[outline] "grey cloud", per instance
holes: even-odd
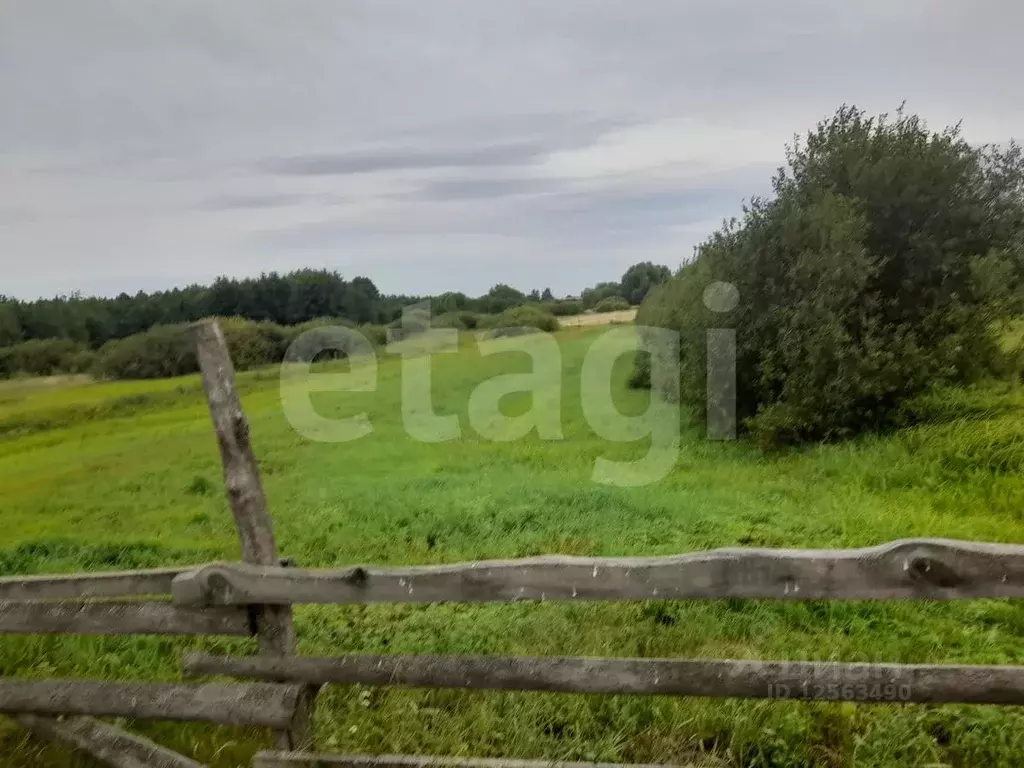
[[[529,162],[546,151],[542,145],[524,142],[457,149],[397,148],[393,149],[365,150],[329,155],[312,155],[273,159],[263,163],[260,170],[275,174],[305,176],[354,174],[396,170],[515,165]]]
[[[106,293],[203,281],[219,274],[324,266],[370,275],[385,291],[410,292],[426,286],[470,290],[499,281],[572,290],[617,274],[639,258],[676,259],[752,194],[763,192],[786,141],[847,101],[877,112],[906,102],[937,127],[963,117],[967,138],[984,142],[1024,136],[1024,86],[1016,56],[1024,6],[1016,0],[868,0],[852,3],[788,0],[770,5],[753,0],[558,0],[432,0],[267,0],[256,4],[243,0],[90,0],[7,0],[0,11],[0,256],[5,292],[28,296],[82,288]],[[711,170],[671,166],[688,140],[700,144],[690,155]]]
[[[565,181],[548,179],[514,178],[480,178],[478,179],[444,179],[426,183],[416,193],[411,193],[409,197],[422,200],[452,200],[492,198],[537,194],[552,194],[565,187]]]
[[[223,210],[273,208],[297,205],[309,199],[309,195],[294,193],[282,193],[276,194],[266,193],[264,194],[230,194],[215,197],[205,200],[196,207],[201,210],[219,211]]]
[[[720,221],[726,212],[738,212],[744,199],[768,192],[771,166],[755,165],[695,179],[660,180],[656,184],[642,177],[622,179],[610,184],[603,180],[491,178],[437,181],[401,198],[410,201],[412,208],[396,211],[393,219],[369,220],[334,215],[257,233],[252,243],[266,249],[290,248],[312,250],[348,247],[386,231],[391,238],[419,237],[426,241],[451,235],[518,238],[562,248],[565,243],[599,244],[606,238],[658,239],[677,228],[697,222]]]

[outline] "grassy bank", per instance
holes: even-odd
[[[355,443],[313,443],[294,432],[282,415],[276,370],[258,370],[239,376],[282,552],[309,566],[373,563],[432,563],[541,554],[658,555],[726,545],[837,547],[870,545],[901,537],[930,536],[1024,542],[1024,390],[999,383],[925,398],[918,407],[920,424],[898,432],[766,457],[747,443],[706,443],[695,428],[686,429],[675,472],[657,484],[631,489],[597,486],[590,480],[595,457],[640,457],[646,445],[608,445],[582,419],[578,374],[585,350],[600,330],[574,329],[558,334],[563,352],[562,441],[484,442],[467,425],[467,401],[477,383],[498,373],[525,369],[525,356],[480,356],[474,345],[434,358],[434,401],[437,412],[461,414],[462,439],[433,445],[414,441],[402,429],[399,362],[382,357],[376,392],[317,395],[318,411],[334,417],[367,412],[375,431]],[[1016,708],[819,704],[335,688],[320,699],[317,725],[321,746],[338,750],[735,765],[1017,765],[1024,750],[1024,712]],[[217,449],[197,376],[143,382],[0,385],[0,573],[143,567],[238,557],[237,539],[221,486]],[[974,601],[955,604],[720,602],[313,607],[296,611],[305,653],[384,652],[491,653],[1018,663],[1024,642],[1024,606],[1011,601]],[[0,675],[177,679],[183,649],[247,650],[249,641],[33,637],[1,637]],[[263,732],[137,723],[131,727],[215,767],[239,766],[270,739]],[[60,748],[31,741],[16,726],[0,719],[0,763],[18,768],[89,765]],[[623,360],[613,388],[623,412],[641,412],[648,394],[625,387],[630,367]],[[528,398],[511,397],[508,412],[528,407]]]

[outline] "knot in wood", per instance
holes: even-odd
[[[918,555],[910,559],[908,570],[914,579],[924,581],[932,585],[943,588],[952,588],[963,584],[963,578],[950,566],[938,559],[927,555]]]
[[[222,573],[214,572],[207,577],[206,585],[208,598],[213,602],[221,604],[230,604],[230,600],[233,593],[233,588],[228,578]]]
[[[368,579],[368,573],[363,567],[357,566],[350,570],[345,579],[348,583],[356,586],[360,586],[366,583]]]
[[[243,412],[239,411],[232,414],[232,432],[238,444],[243,445],[248,443],[249,435],[249,424]]]

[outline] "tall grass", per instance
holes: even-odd
[[[911,535],[1024,542],[1024,390],[1009,382],[931,393],[917,402],[912,425],[888,434],[766,456],[747,443],[708,443],[687,426],[676,470],[659,483],[633,490],[595,485],[590,479],[595,457],[639,458],[647,445],[608,445],[582,418],[579,372],[583,354],[600,331],[576,329],[559,333],[564,359],[562,441],[484,442],[467,425],[467,398],[478,381],[528,366],[523,354],[481,356],[469,340],[459,352],[434,357],[434,409],[461,417],[462,439],[440,444],[417,443],[402,429],[399,362],[382,353],[377,391],[316,394],[316,409],[329,418],[367,412],[375,430],[357,443],[313,443],[295,433],[283,418],[275,369],[242,372],[239,383],[283,553],[310,567],[362,563],[435,563],[541,554],[658,555],[729,545],[820,547],[865,546]],[[1024,710],[974,706],[892,706],[333,687],[318,702],[317,731],[321,747],[337,750],[753,766],[1018,765],[1024,750]],[[0,574],[141,567],[239,557],[237,538],[222,488],[217,448],[197,376],[168,380],[0,389]],[[881,603],[734,601],[480,605],[304,607],[296,614],[303,653],[367,652],[570,654],[605,656],[819,659],[856,661],[1018,663],[1024,638],[1024,607],[1017,601],[976,600],[951,604],[906,601]],[[0,637],[0,675],[178,679],[184,649],[248,652],[251,641],[133,638]],[[270,741],[266,732],[137,722],[128,726],[217,768],[240,765]],[[0,723],[0,764],[17,768],[88,766],[63,748],[31,741],[13,723]],[[612,389],[623,412],[643,410],[648,393],[627,388],[628,361],[622,360]],[[502,406],[510,414],[529,408],[529,397],[512,396]]]

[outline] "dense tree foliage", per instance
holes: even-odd
[[[559,323],[555,316],[547,312],[536,304],[512,307],[501,313],[494,321],[488,334],[492,337],[515,335],[537,331],[553,332],[559,329]]]
[[[1019,148],[973,147],[963,140],[958,127],[932,134],[919,118],[899,112],[894,119],[871,118],[855,108],[845,106],[788,151],[788,165],[775,177],[773,198],[753,201],[740,221],[730,222],[700,247],[696,259],[650,296],[641,309],[639,324],[674,328],[681,333],[681,396],[699,412],[724,406],[706,386],[707,328],[735,328],[737,348],[736,417],[767,443],[838,437],[891,421],[907,398],[940,381],[966,381],[992,365],[998,354],[991,330],[993,322],[1018,306],[1024,224],[1024,169]],[[735,308],[713,295],[727,290],[720,283],[732,284],[739,293]]]
[[[599,313],[606,312],[613,312],[627,310],[631,308],[631,304],[624,298],[617,296],[612,296],[601,300],[593,307],[594,311]]]
[[[618,295],[625,299],[629,304],[640,305],[652,288],[663,283],[671,277],[671,271],[665,265],[656,265],[648,261],[635,264],[625,272],[620,283],[620,290]]]
[[[0,348],[35,339],[67,339],[97,350],[109,341],[137,335],[155,326],[193,322],[206,316],[235,317],[290,326],[323,317],[340,318],[355,324],[388,324],[399,317],[403,307],[422,301],[426,296],[383,296],[369,278],[357,277],[348,281],[334,271],[306,269],[286,274],[271,272],[256,278],[235,279],[220,276],[211,286],[198,285],[151,293],[123,294],[113,298],[84,297],[77,294],[33,301],[20,301],[0,295]],[[482,296],[474,299],[455,291],[431,298],[433,315],[462,311],[497,315],[510,308],[533,302],[561,315],[581,311],[578,304],[557,300],[549,287],[527,293],[505,284],[497,284]],[[628,281],[632,295],[640,295],[667,268],[644,263],[629,268],[621,283],[604,283],[584,294],[595,297],[587,307],[608,296],[622,295],[622,286]]]
[[[640,305],[651,289],[663,283],[671,277],[671,272],[667,266],[654,264],[648,261],[638,263],[628,268],[618,282],[602,282],[584,290],[581,296],[582,303],[586,309],[594,309],[600,303],[609,299],[621,299],[629,305]]]
[[[54,338],[70,339],[97,349],[111,339],[125,338],[145,331],[154,326],[191,322],[206,316],[241,317],[260,322],[295,324],[325,316],[343,318],[356,323],[372,323],[390,320],[404,304],[416,300],[403,297],[383,297],[370,279],[360,276],[348,282],[336,273],[325,270],[303,270],[284,275],[275,273],[239,280],[219,277],[210,287],[197,286],[152,293],[122,294],[115,298],[84,298],[76,295],[29,302],[0,299],[0,346],[24,340]]]
[[[465,330],[494,325],[505,311],[527,305],[536,306],[541,316],[578,314],[584,310],[582,302],[555,298],[550,288],[525,293],[506,284],[496,284],[484,295],[473,299],[460,292],[448,292],[435,297],[383,296],[369,278],[359,276],[349,281],[332,271],[307,269],[285,274],[271,273],[244,279],[218,278],[212,285],[102,298],[74,295],[24,302],[0,295],[0,379],[17,373],[34,374],[93,372],[103,376],[148,377],[189,372],[195,367],[186,325],[206,316],[224,317],[234,336],[229,340],[243,367],[280,361],[281,339],[292,337],[304,327],[341,322],[359,326],[383,345],[388,324],[402,334],[416,331],[402,328],[402,309],[430,298],[430,320],[424,309],[421,325]],[[627,275],[638,271],[646,275],[650,264],[633,266]],[[608,295],[617,295],[619,283],[608,283],[616,288]]]
[[[617,297],[621,298],[621,283],[617,282],[601,282],[596,285],[586,289],[582,292],[581,297],[582,304],[585,309],[592,309],[601,301],[608,298]]]

